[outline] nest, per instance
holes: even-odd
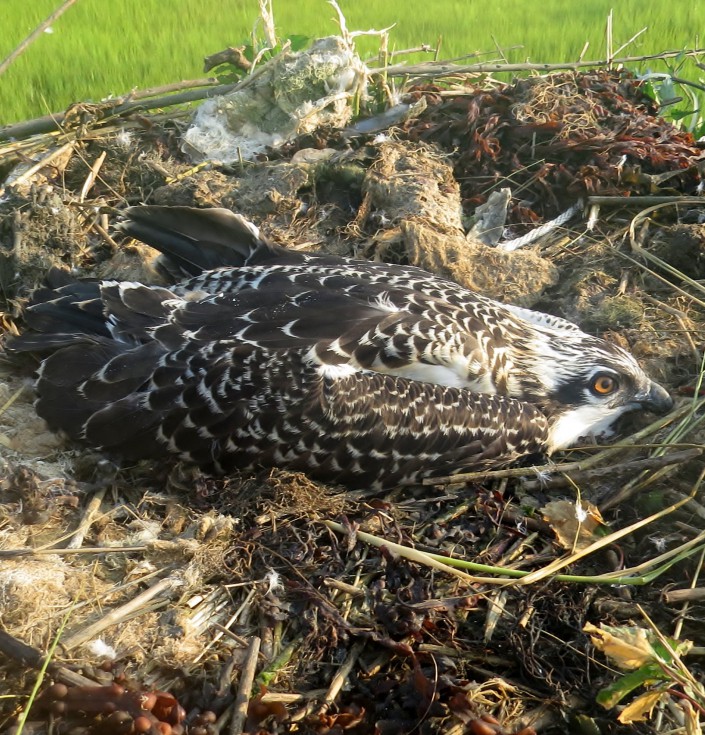
[[[635,80],[623,73],[602,71],[529,78],[510,85],[481,84],[452,96],[431,85],[413,89],[412,99],[426,98],[426,110],[381,136],[319,127],[250,164],[195,169],[184,159],[172,118],[89,119],[57,138],[36,138],[0,146],[0,163],[13,174],[0,205],[0,326],[9,335],[21,328],[22,304],[51,268],[69,269],[74,276],[159,281],[150,250],[111,235],[112,211],[137,202],[230,207],[255,221],[264,233],[291,247],[410,263],[435,271],[492,296],[561,315],[628,347],[655,377],[681,398],[670,424],[624,427],[638,432],[631,441],[608,449],[585,448],[561,459],[562,467],[486,473],[378,495],[324,486],[283,470],[216,480],[180,463],[118,464],[48,433],[32,409],[31,363],[0,362],[0,682],[0,733],[12,729],[49,652],[46,673],[25,725],[40,734],[54,722],[61,732],[222,732],[275,733],[561,733],[588,725],[604,732],[633,732],[596,700],[617,674],[584,630],[586,624],[652,628],[703,645],[702,603],[694,596],[685,609],[662,589],[692,587],[705,508],[687,497],[703,477],[700,381],[705,326],[705,234],[688,199],[700,183],[703,156],[691,138],[658,118]],[[553,228],[530,248],[508,252],[466,235],[476,206],[507,185],[519,193],[508,208],[507,239],[551,218],[582,196],[621,196],[620,205],[601,210],[594,227]],[[702,706],[699,661],[688,658],[688,677],[672,662],[672,687],[682,693],[663,714],[673,728]],[[649,221],[633,203],[646,192],[670,194],[676,204]],[[643,563],[669,550],[683,558],[674,566],[656,561],[661,573],[656,583],[635,585]],[[14,168],[29,152],[39,164],[26,176]],[[496,568],[457,569],[433,555]],[[575,488],[583,504],[576,520]],[[639,732],[656,732],[647,721]],[[666,507],[665,518],[649,516]]]

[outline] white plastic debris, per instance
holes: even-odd
[[[316,40],[308,50],[299,52],[284,51],[258,69],[236,91],[207,101],[198,108],[191,125],[184,135],[184,149],[194,162],[212,159],[228,162],[251,158],[268,146],[278,146],[294,136],[311,131],[322,125],[344,127],[352,117],[352,98],[364,94],[368,71],[350,43],[336,36]]]

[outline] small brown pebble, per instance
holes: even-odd
[[[206,727],[202,725],[194,725],[189,728],[189,735],[208,735],[208,731]]]
[[[172,726],[168,723],[164,722],[160,722],[157,724],[157,728],[161,735],[173,735],[173,731]]]
[[[213,711],[205,710],[200,715],[200,721],[205,724],[214,724],[217,720],[217,715]]]
[[[490,714],[486,713],[481,716],[481,720],[490,724],[500,726],[501,723],[493,716]]]
[[[103,721],[103,732],[109,732],[114,735],[126,735],[133,732],[133,719],[128,712],[122,710],[118,710],[106,717]]]
[[[127,690],[122,685],[116,682],[114,682],[105,688],[108,694],[116,696],[120,696],[124,694]]]
[[[107,717],[106,721],[112,724],[120,724],[128,721],[132,722],[132,718],[129,713],[123,710],[118,711],[114,712]]]
[[[482,720],[477,719],[469,723],[469,729],[472,735],[498,735],[499,731],[497,727]]]
[[[151,711],[154,707],[157,702],[157,694],[154,692],[146,692],[141,694],[140,699],[140,705],[142,709]]]
[[[67,707],[66,702],[62,701],[55,701],[51,703],[50,710],[53,715],[59,716],[63,715],[66,711]]]
[[[68,688],[65,684],[61,683],[55,683],[48,688],[46,694],[53,699],[63,699],[68,693]]]
[[[134,731],[137,733],[148,733],[152,728],[153,723],[148,717],[144,716],[140,716],[134,719]]]

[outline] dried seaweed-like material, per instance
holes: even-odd
[[[477,94],[441,98],[432,87],[418,89],[428,100],[427,112],[405,124],[410,138],[436,142],[455,152],[455,178],[460,182],[463,201],[470,210],[484,202],[491,191],[509,185],[521,194],[521,203],[514,201],[508,216],[511,224],[533,224],[553,217],[586,195],[625,195],[663,193],[693,194],[702,177],[695,164],[704,159],[691,134],[679,130],[657,114],[657,107],[645,93],[642,83],[627,72],[599,70],[583,73],[564,73],[517,80],[512,84],[477,90]]]

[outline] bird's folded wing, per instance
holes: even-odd
[[[245,345],[215,354],[191,349],[157,358],[153,346],[144,345],[86,377],[87,369],[79,370],[76,385],[54,368],[67,363],[60,350],[47,360],[38,385],[40,409],[54,417],[54,426],[82,415],[82,437],[90,443],[129,458],[157,456],[165,450],[183,458],[220,471],[275,465],[300,470],[331,481],[376,483],[383,475],[386,483],[413,480],[436,473],[510,462],[519,456],[544,450],[547,431],[546,418],[534,407],[515,400],[343,367],[321,366],[300,351],[271,349]],[[95,360],[83,347],[84,361],[94,365],[104,357],[103,346],[96,346]]]

